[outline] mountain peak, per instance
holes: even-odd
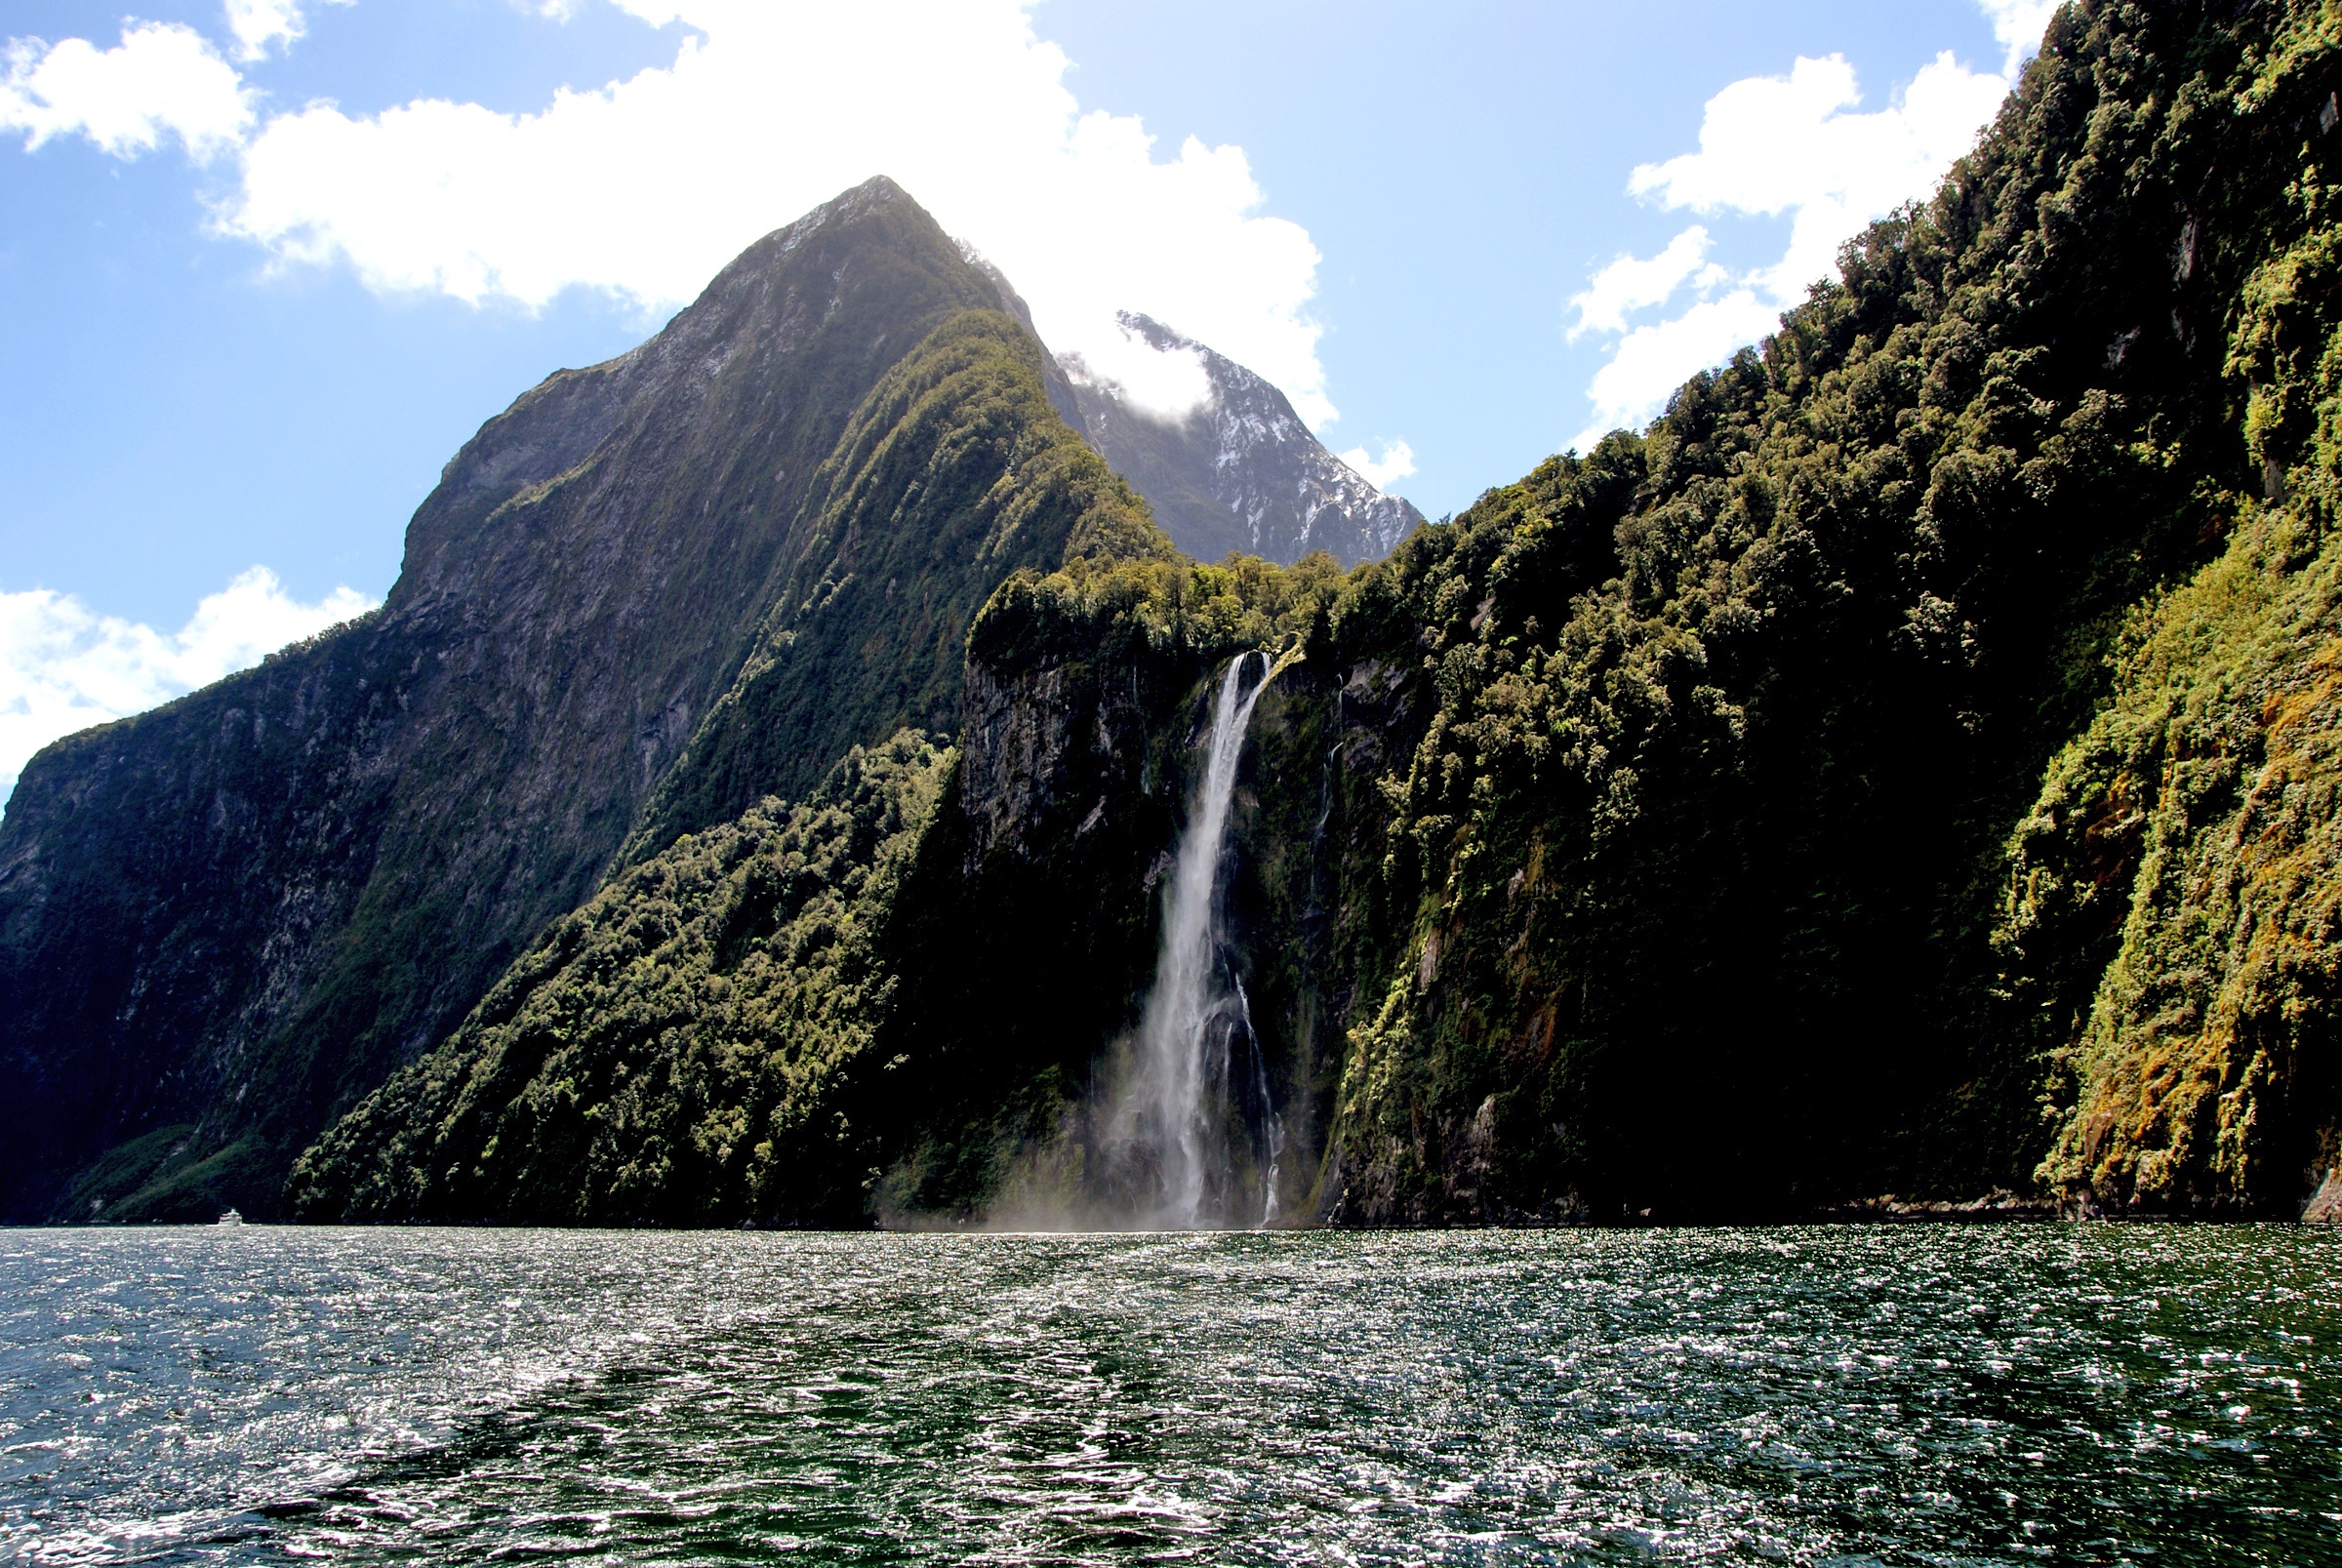
[[[1203,375],[1207,395],[1184,411],[1166,414],[1131,397],[1130,390],[1073,354],[1059,356],[1072,383],[1087,440],[1150,501],[1164,531],[1189,554],[1211,561],[1234,549],[1288,564],[1316,549],[1329,550],[1347,566],[1384,555],[1425,519],[1405,499],[1384,495],[1323,447],[1277,387],[1245,367],[1150,315],[1122,310],[1116,317],[1126,332],[1159,355],[1190,355]]]
[[[882,740],[906,713],[932,730],[955,718],[965,628],[1000,575],[1057,565],[1070,538],[1151,539],[1135,508],[1041,403],[1046,351],[999,312],[997,289],[898,184],[877,178],[753,243],[658,334],[616,360],[556,373],[480,427],[411,520],[402,571],[382,611],[167,706],[55,744],[30,761],[0,830],[0,1218],[41,1217],[107,1147],[177,1128],[148,1151],[188,1168],[107,1215],[269,1210],[285,1165],[326,1119],[458,1023],[513,954],[589,893],[651,811],[686,828],[772,790],[797,794],[853,744]],[[710,713],[742,711],[750,658],[819,698],[754,707],[754,735],[693,773],[687,793],[666,787],[701,736],[733,737]],[[1023,503],[1013,540],[993,526],[1012,498]]]
[[[742,280],[760,275],[820,234],[833,237],[878,219],[894,218],[900,227],[890,224],[890,238],[900,241],[914,231],[913,250],[955,249],[935,221],[899,183],[884,176],[874,176],[748,245],[719,271],[685,315],[712,298],[727,297]]]

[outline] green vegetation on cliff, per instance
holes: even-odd
[[[1285,1152],[1280,1212],[1344,1224],[1788,1216],[1874,1198],[2044,1194],[2108,1208],[2284,1214],[2342,1150],[2334,1000],[2342,974],[2342,224],[2324,164],[2342,157],[2342,6],[2099,2],[2066,8],[1995,125],[1931,200],[1870,228],[1764,344],[1687,383],[1650,429],[1557,458],[1368,567],[1178,560],[1129,491],[1057,421],[1030,336],[987,304],[945,311],[869,382],[817,462],[778,466],[804,503],[735,635],[718,696],[677,715],[600,889],[526,949],[463,1022],[303,1157],[295,1199],[307,1217],[812,1224],[1073,1203],[1097,1141],[1097,1079],[1138,1020],[1213,683],[1232,656],[1274,654],[1238,780],[1225,892],[1237,981]],[[157,1113],[98,1171],[152,1183],[228,1151]],[[507,513],[524,524],[599,472],[568,469]]]
[[[1278,654],[1235,808],[1234,959],[1294,1151],[1282,1208],[1344,1223],[1787,1215],[1868,1198],[2052,1192],[2104,1205],[2283,1213],[2336,1150],[2336,600],[2328,538],[2342,487],[2342,253],[2321,160],[2342,156],[2335,9],[2304,2],[2244,10],[2107,3],[2069,7],[1991,131],[1931,201],[1871,228],[1765,344],[1686,384],[1653,427],[1550,462],[1366,568],[1182,565],[1132,537],[1021,563],[966,626],[958,769],[902,875],[873,963],[919,1005],[881,1022],[823,1106],[854,1129],[851,1149],[809,1122],[776,1155],[869,1181],[868,1212],[972,1213],[1079,1187],[1095,1072],[1135,1018],[1151,974],[1157,883],[1178,829],[1214,670],[1252,647]],[[674,788],[753,750],[753,730],[711,715]],[[793,590],[768,624],[766,649],[810,625]],[[726,1216],[811,1213],[741,1187]],[[732,784],[680,814],[677,826],[738,811]],[[889,713],[940,728],[949,717],[906,695]],[[950,515],[993,527],[965,485]],[[699,1125],[678,1090],[666,1119]]]
[[[2333,1039],[2342,968],[2342,566],[2333,543],[2284,510],[2255,516],[2220,561],[2139,616],[2112,704],[2056,761],[2011,845],[2012,876],[1999,940],[2010,1024],[2027,1025],[2055,1071],[2043,1088],[2056,1138],[2040,1175],[2067,1197],[2106,1207],[2203,1213],[2285,1211],[2334,1160],[2342,1107]]]
[[[633,864],[531,947],[445,1042],[356,1108],[302,1161],[290,1191],[295,1212],[308,1218],[499,1218],[564,1223],[837,1222],[860,1218],[869,1197],[851,1096],[874,1043],[898,1027],[921,1030],[950,977],[946,959],[906,960],[899,949],[928,911],[947,908],[993,924],[1001,912],[965,908],[953,836],[927,833],[951,753],[929,749],[911,725],[958,719],[969,617],[1006,573],[1061,567],[1079,573],[1177,574],[1173,552],[1126,486],[1066,427],[1047,402],[1037,345],[1003,313],[970,310],[945,322],[873,387],[817,480],[825,500],[737,681],[702,723],[620,860]],[[906,727],[796,807],[735,797],[758,784],[796,789],[810,758],[888,723]],[[920,913],[897,917],[898,886],[909,877]],[[923,940],[938,956],[962,949],[948,930]],[[919,1013],[896,1024],[897,992],[917,996]],[[827,867],[818,875],[773,871],[801,862]]]
[[[814,483],[822,502],[807,521],[793,571],[778,583],[748,658],[649,806],[629,853],[653,849],[679,832],[727,820],[765,791],[796,793],[847,745],[908,726],[949,732],[956,723],[968,623],[993,586],[1014,572],[1051,569],[1068,557],[1172,558],[1177,553],[1152,524],[1145,504],[1061,420],[1047,401],[1041,344],[1002,312],[970,311],[949,320],[894,367],[861,405]]]
[[[2203,864],[2151,851],[2120,957],[2107,911],[2014,915],[2037,939],[1993,942],[2016,822],[2019,857],[2049,860],[2045,823],[2098,823],[2114,807],[2026,810],[2065,739],[2092,723],[2140,605],[2160,602],[2162,630],[2123,672],[2116,707],[2052,773],[2052,794],[2095,769],[2116,800],[2187,793],[2257,764],[2232,751],[2191,783],[2107,765],[2108,747],[2191,748],[2153,708],[2174,704],[2157,659],[2207,686],[2199,726],[2243,712],[2276,736],[2315,707],[2327,637],[2309,474],[2294,475],[2286,545],[2252,525],[2201,582],[2168,599],[2256,509],[2279,429],[2302,439],[2332,406],[2324,324],[2322,159],[2338,157],[2330,7],[2071,6],[1993,130],[1927,205],[1872,230],[1762,348],[1686,385],[1650,434],[1555,463],[1393,560],[1393,650],[1413,636],[1440,704],[1393,796],[1393,903],[1414,912],[1343,1076],[1335,1174],[1359,1218],[1545,1211],[1789,1212],[1868,1195],[2032,1190],[2044,1153],[2059,1180],[2133,1191],[2093,1132],[2143,1039],[2120,1020],[2258,985],[2311,1036],[2331,1035],[2298,935],[2322,928],[2322,795],[2308,779],[2287,792],[2288,826],[2233,871],[2208,864],[2237,831],[2160,805]],[[2284,1136],[2225,1189],[2231,1206],[2281,1209],[2307,1190],[2304,1118],[2267,1094],[2297,1058],[2207,1043],[2231,1120]],[[2095,901],[2128,906],[2136,850],[2068,843]],[[2212,1199],[2210,1138],[2185,1179],[2158,1169],[2158,1196]],[[2258,946],[2226,983],[2202,948]],[[2081,1075],[2081,1109],[2051,1079],[2059,1059]],[[2007,999],[2029,985],[2061,993],[2027,1016]],[[2002,973],[2018,948],[2038,981]]]
[[[1322,797],[1336,836],[1304,875],[1253,872],[1259,900],[1299,911],[1259,934],[1253,963],[1306,939],[1328,966],[1312,990],[1351,1025],[1338,1074],[1305,1070],[1306,1008],[1286,1020],[1294,1101],[1330,1091],[1319,1213],[1360,1222],[1803,1212],[1889,1191],[1923,1198],[2055,1186],[2104,1203],[2286,1212],[2334,1150],[2327,753],[2326,430],[2336,419],[2325,160],[2341,155],[2333,7],[2073,6],[1989,134],[1929,203],[1870,230],[1764,345],[1687,384],[1653,428],[1553,462],[1346,580],[1301,589],[1254,640],[1290,639],[1293,717],[1262,736],[1257,828],[1291,809],[1302,733],[1343,737]],[[2154,748],[2113,791],[2163,815],[2137,844],[2048,845],[2042,824],[2095,824],[2093,812],[2028,810],[2116,743]],[[2060,896],[2036,864],[2088,860],[2093,916],[2029,912]],[[1352,787],[1349,759],[1388,751],[1374,790]],[[1256,868],[1280,846],[1245,836]]]
[[[682,839],[608,883],[585,906],[554,923],[438,1049],[386,1083],[304,1155],[292,1176],[291,1206],[308,1221],[496,1220],[531,1224],[707,1224],[757,1213],[830,1220],[860,1216],[863,1196],[842,1119],[828,1102],[838,1070],[867,1048],[883,1019],[906,999],[874,949],[955,757],[907,731],[874,749],[854,748],[801,806],[767,799],[729,824]]]
[[[618,361],[551,376],[468,442],[411,523],[403,571],[383,611],[161,709],[59,742],[26,767],[0,837],[0,1220],[209,1218],[227,1202],[265,1218],[299,1150],[394,1071],[442,1041],[546,925],[588,899],[611,871],[688,829],[729,821],[770,793],[801,797],[850,746],[955,716],[965,624],[1004,574],[1088,548],[1164,549],[1135,500],[1048,410],[1046,352],[1001,309],[1002,293],[901,189],[877,179],[750,247],[659,335]],[[687,751],[695,770],[661,789]]]
[[[765,800],[727,823],[685,835],[616,877],[580,912],[556,924],[444,1043],[355,1109],[302,1159],[289,1199],[304,1220],[496,1219],[558,1223],[858,1224],[875,1211],[965,1215],[983,1210],[1025,1154],[1056,1138],[1103,1042],[1130,1023],[1153,954],[1149,866],[1176,831],[1185,799],[1186,709],[1215,664],[1235,650],[1294,636],[1341,578],[1329,558],[1285,571],[1251,559],[1206,568],[1168,560],[1114,486],[1059,537],[1077,547],[1057,571],[1011,578],[972,627],[963,751],[938,751],[909,732],[850,761],[801,807]],[[1058,471],[1037,463],[1019,470],[1049,486]]]
[[[2010,845],[2011,872],[1999,932],[2006,1026],[2032,1040],[2055,1068],[2044,1097],[2055,1138],[2039,1176],[2071,1200],[2110,1209],[2284,1214],[2342,1154],[2342,1058],[2336,1042],[2342,960],[2342,208],[2321,160],[2342,161],[2333,86],[2342,20],[2331,8],[2299,14],[2255,60],[2235,110],[2298,142],[2281,194],[2264,216],[2271,241],[2229,311],[2226,374],[2242,402],[2241,435],[2269,499],[2247,508],[2224,554],[2186,584],[2134,610],[2114,663],[2115,700],[2056,759]]]

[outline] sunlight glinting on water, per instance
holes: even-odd
[[[500,1559],[522,1554],[671,1563],[785,1551],[817,1562],[2316,1562],[2341,1559],[2342,1240],[2300,1227],[2034,1227],[1726,1231],[1102,1236],[209,1230],[0,1231],[0,1556],[31,1562]]]

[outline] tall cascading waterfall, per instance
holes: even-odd
[[[1230,969],[1220,896],[1231,811],[1245,729],[1272,667],[1266,654],[1237,657],[1222,678],[1215,701],[1202,779],[1174,860],[1154,982],[1144,1012],[1135,1062],[1109,1119],[1110,1144],[1129,1170],[1134,1222],[1173,1228],[1268,1223],[1275,1218],[1276,1162],[1283,1143],[1245,992]],[[1236,1119],[1259,1124],[1254,1159],[1261,1188],[1257,1205],[1238,1189],[1230,1126]],[[1246,687],[1245,676],[1255,666],[1261,677]],[[1253,1115],[1245,1118],[1240,1101],[1251,1101]]]

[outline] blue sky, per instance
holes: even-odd
[[[779,0],[159,0],[139,6],[10,0],[0,135],[0,793],[39,743],[189,689],[380,598],[396,574],[405,520],[474,427],[550,371],[618,354],[656,328],[743,244],[868,173],[891,173],[1020,283],[1051,340],[1170,411],[1191,384],[1116,335],[1113,308],[1150,311],[1279,382],[1333,447],[1436,517],[1611,422],[1637,422],[1680,377],[1758,335],[1856,223],[1923,189],[1987,116],[2048,10],[2039,0],[1420,5],[1280,0],[878,0],[847,8]]]

